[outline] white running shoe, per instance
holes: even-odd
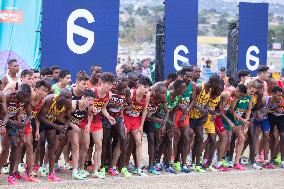
[[[255,163],[251,166],[255,169],[258,170],[262,170],[262,167],[260,166],[256,163]]]

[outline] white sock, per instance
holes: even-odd
[[[73,171],[73,174],[78,173],[78,170],[77,169],[73,169],[72,173]]]

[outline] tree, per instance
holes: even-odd
[[[221,18],[218,22],[217,26],[213,29],[215,29],[215,32],[214,32],[216,36],[227,36],[228,26],[228,20],[227,20],[222,17]]]
[[[130,15],[132,15],[134,12],[134,5],[130,4],[129,6],[125,8],[125,11]]]

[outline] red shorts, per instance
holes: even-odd
[[[25,136],[29,136],[32,132],[32,128],[30,123],[29,122],[26,126],[24,131],[25,135]]]
[[[189,115],[186,116],[184,120],[185,121],[182,121],[180,120],[182,116],[183,113],[182,112],[179,108],[176,112],[175,123],[175,127],[182,127],[189,126]]]
[[[125,127],[126,127],[128,132],[135,130],[141,129],[140,128],[141,120],[141,116],[135,117],[131,117],[127,115],[124,115],[124,121]]]
[[[225,131],[225,129],[223,125],[220,117],[218,115],[215,119],[215,126],[217,133],[221,133]]]
[[[94,116],[92,122],[90,126],[90,132],[94,132],[99,130],[102,129],[103,125],[102,124],[102,117],[100,116]],[[85,119],[84,119],[80,122],[79,126],[81,129],[85,129],[86,126],[88,121],[86,117]]]

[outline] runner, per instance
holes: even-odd
[[[87,118],[90,113],[93,110],[90,107],[94,99],[95,95],[93,91],[91,90],[85,90],[83,96],[80,100],[72,100],[72,106],[71,121],[70,126],[68,129],[68,141],[71,142],[72,154],[72,160],[73,168],[72,175],[73,179],[82,180],[88,175],[84,175],[84,172],[79,172],[78,168],[79,156],[79,140],[80,126],[79,128],[80,123],[83,119]]]
[[[46,96],[44,104],[39,114],[39,119],[41,126],[46,133],[48,146],[49,173],[48,180],[51,181],[61,181],[61,179],[55,175],[54,170],[54,157],[55,151],[57,147],[57,134],[59,135],[58,139],[62,139],[66,134],[67,129],[70,125],[71,117],[71,112],[72,106],[71,101],[72,93],[68,89],[64,88],[60,90],[60,95],[55,95],[53,94]]]
[[[142,167],[142,137],[144,122],[147,115],[147,111],[149,103],[150,97],[149,88],[151,85],[151,81],[148,77],[141,76],[139,79],[138,84],[138,88],[136,89],[131,89],[131,107],[126,109],[125,108],[124,117],[125,125],[127,129],[128,135],[132,135],[133,136],[136,148],[137,174],[141,176],[148,176],[143,172]]]
[[[170,84],[177,80],[177,74],[175,73],[170,73],[169,75],[168,73],[167,80],[166,79],[163,83],[166,88],[168,88]]]
[[[8,71],[5,76],[1,79],[2,82],[0,90],[1,91],[5,88],[7,84],[15,82],[20,82],[20,80],[17,74],[18,74],[19,70],[19,64],[16,59],[13,59],[9,60],[7,64],[8,64]]]
[[[95,87],[93,90],[95,94],[93,105],[93,114],[94,114],[91,125],[89,125],[89,120],[84,119],[81,124],[81,128],[85,130],[82,134],[83,136],[83,140],[85,140],[86,145],[89,146],[90,142],[89,137],[90,139],[90,131],[94,141],[95,147],[95,152],[93,157],[94,161],[94,168],[92,176],[93,177],[104,179],[106,172],[104,168],[99,171],[101,164],[102,142],[103,137],[102,122],[102,115],[106,117],[113,126],[116,123],[114,117],[110,116],[106,108],[107,105],[112,96],[112,94],[110,91],[115,80],[114,75],[110,73],[106,72],[100,75],[99,84],[98,82],[99,87]],[[87,160],[86,159],[88,148],[82,152],[82,160]],[[82,161],[81,162],[80,169],[83,169]]]
[[[148,113],[144,124],[144,128],[147,134],[148,146],[149,164],[148,168],[148,172],[152,174],[159,175],[160,173],[154,165],[156,157],[158,156],[158,153],[161,142],[161,137],[165,135],[166,124],[168,120],[168,107],[166,97],[167,88],[165,87],[163,82],[158,82],[151,87],[151,95],[149,104],[148,109]],[[158,110],[160,106],[164,110],[165,114],[165,115],[160,117],[155,114]]]
[[[226,112],[226,116],[233,122],[233,125],[229,125],[227,121],[223,121],[224,126],[227,131],[229,132],[233,131],[237,136],[236,155],[235,157],[234,168],[240,170],[246,170],[246,168],[242,166],[239,162],[240,162],[240,158],[244,145],[245,139],[245,135],[250,124],[249,120],[251,112],[252,102],[252,98],[247,93],[247,88],[244,84],[239,84],[236,89],[235,95],[230,107],[230,109]],[[241,116],[245,116],[244,118]]]
[[[9,176],[7,180],[10,185],[17,185],[16,178],[19,179],[23,178],[19,175],[19,173],[18,172],[14,172],[16,164],[17,158],[18,157],[20,157],[20,146],[21,146],[19,142],[23,140],[23,130],[30,120],[30,112],[28,107],[30,106],[30,102],[31,90],[30,86],[26,84],[23,84],[19,86],[19,90],[17,91],[10,91],[5,94],[6,95],[8,111],[9,116],[9,120],[6,126],[7,131],[7,135],[5,136],[3,140],[6,140],[5,137],[8,137],[10,144],[10,156],[9,160],[10,164],[9,172]],[[27,118],[24,123],[22,122],[21,121],[21,115],[23,111],[23,109],[27,109]],[[1,156],[1,164],[0,168],[2,168],[3,164],[2,163],[6,161],[7,157],[9,157],[5,153],[6,157]]]
[[[202,125],[207,121],[207,112],[206,107],[210,99],[210,95],[214,90],[218,90],[221,83],[221,79],[218,75],[214,75],[209,78],[209,81],[206,83],[202,83],[200,87],[199,85],[196,89],[196,93],[197,97],[196,98],[194,107],[190,112],[190,126],[193,130],[195,134],[193,150],[192,155],[193,153],[193,164],[195,161],[195,171],[201,173],[205,172],[202,167],[200,163],[201,154],[203,139],[203,129]]]
[[[182,96],[181,100],[177,109],[176,116],[174,121],[176,126],[174,130],[173,146],[174,154],[174,159],[175,157],[174,164],[173,164],[176,171],[180,171],[182,172],[189,173],[190,171],[187,166],[186,162],[187,158],[187,156],[189,153],[189,144],[191,133],[190,135],[191,131],[189,125],[189,111],[193,108],[195,99],[196,97],[196,84],[192,81],[191,81],[193,69],[190,67],[187,68],[183,68],[181,71],[182,80],[186,83],[187,87],[185,92]],[[180,153],[181,155],[181,164],[180,161]]]
[[[59,82],[53,85],[52,84],[52,89],[54,93],[54,94],[59,95],[60,95],[60,90],[64,88],[69,89],[67,90],[71,90],[71,85],[70,87],[71,79],[71,75],[69,71],[67,70],[61,70],[59,74]]]
[[[45,79],[50,80],[51,83],[52,80],[53,72],[51,68],[43,68],[42,70],[41,68],[40,75],[41,79]]]

